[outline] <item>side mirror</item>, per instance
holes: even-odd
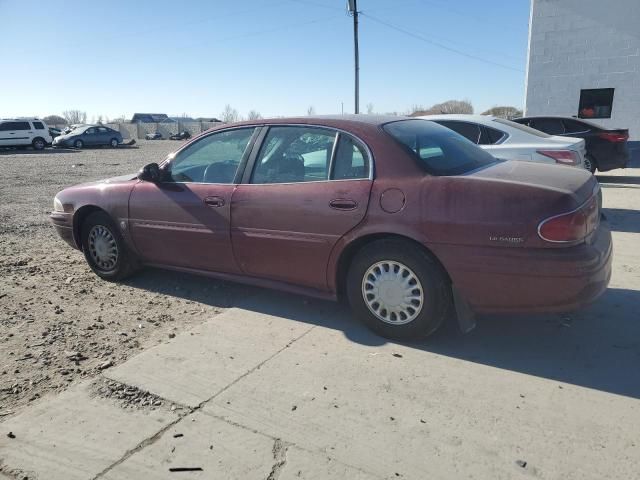
[[[158,163],[151,163],[144,166],[138,173],[137,177],[139,180],[151,182],[156,183],[160,181],[161,176],[161,172]]]

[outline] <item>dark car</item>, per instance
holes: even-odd
[[[164,138],[160,132],[156,132],[154,133],[148,133],[145,135],[145,139],[148,140],[160,140]]]
[[[72,147],[80,149],[89,146],[101,146],[106,145],[114,148],[123,142],[123,138],[120,132],[104,126],[97,125],[95,126],[81,126],[76,128],[65,134],[56,137],[53,141],[53,147]]]
[[[152,162],[133,174],[66,189],[56,195],[51,220],[61,237],[83,253],[93,272],[107,280],[122,280],[139,266],[150,265],[331,299],[347,296],[354,313],[379,334],[394,338],[424,337],[434,332],[454,310],[465,329],[473,327],[474,312],[567,312],[589,303],[605,291],[611,274],[611,232],[599,222],[598,181],[585,170],[518,161],[499,161],[457,133],[430,121],[365,115],[262,120],[219,126],[191,140],[159,164]]]
[[[191,135],[189,131],[185,130],[184,131],[171,135],[170,138],[172,140],[183,140],[190,139]]]
[[[628,129],[606,129],[592,122],[581,119],[550,116],[536,116],[516,119],[514,121],[528,126],[552,135],[581,138],[585,139],[587,152],[585,163],[592,173],[597,169],[602,172],[618,168],[626,168],[630,155],[627,143],[629,136]]]

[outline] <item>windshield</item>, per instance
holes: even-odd
[[[491,164],[497,162],[495,158],[459,134],[434,122],[425,120],[402,120],[384,125],[383,129],[409,150],[421,163],[430,174],[438,176],[457,175],[463,174]]]
[[[547,138],[551,137],[551,135],[522,124],[508,120],[499,118],[495,118],[493,121],[510,127],[541,138]]]

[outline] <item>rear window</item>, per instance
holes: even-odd
[[[551,136],[539,130],[508,120],[497,118],[496,117],[493,121],[513,128],[527,133],[533,135],[543,138],[548,138]]]
[[[412,153],[430,174],[438,176],[460,175],[497,162],[495,158],[459,134],[434,122],[425,120],[402,120],[384,125],[383,129]]]

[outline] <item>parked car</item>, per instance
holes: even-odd
[[[53,139],[63,134],[61,130],[57,128],[53,127],[49,127],[48,129],[50,134],[52,138]]]
[[[171,135],[170,138],[172,140],[183,140],[190,139],[191,135],[189,131],[185,130],[184,131]]]
[[[346,295],[355,314],[374,330],[390,338],[425,337],[439,328],[453,305],[464,328],[472,328],[475,312],[568,312],[594,300],[606,289],[611,273],[612,250],[610,230],[599,222],[598,181],[585,170],[497,159],[454,132],[433,122],[399,117],[339,116],[263,120],[219,126],[193,139],[160,163],[145,164],[137,176],[132,174],[66,189],[56,195],[51,220],[60,236],[73,247],[82,250],[91,269],[104,280],[121,280],[143,264],[333,299]]]
[[[164,138],[160,132],[156,132],[154,133],[148,133],[145,135],[145,139],[148,140],[160,140]]]
[[[52,142],[52,138],[44,121],[37,118],[17,118],[15,119],[0,119],[0,148],[5,147],[20,147],[31,146],[36,150],[43,150],[46,146]]]
[[[516,122],[555,136],[583,138],[586,143],[586,167],[593,172],[597,170],[604,172],[617,168],[626,168],[630,158],[630,154],[628,146],[629,133],[628,129],[609,129],[602,127],[591,121],[572,118],[548,116],[525,117],[513,120]]]
[[[114,148],[123,142],[123,138],[120,132],[104,126],[97,125],[95,126],[83,126],[76,128],[68,133],[56,137],[53,142],[53,147],[72,147],[80,149],[89,146],[97,146],[108,145]]]
[[[516,160],[573,166],[583,168],[588,168],[585,164],[585,143],[582,139],[552,136],[539,131],[505,119],[484,115],[433,115],[418,117],[424,119],[434,121],[455,131],[498,158],[508,160]]]

